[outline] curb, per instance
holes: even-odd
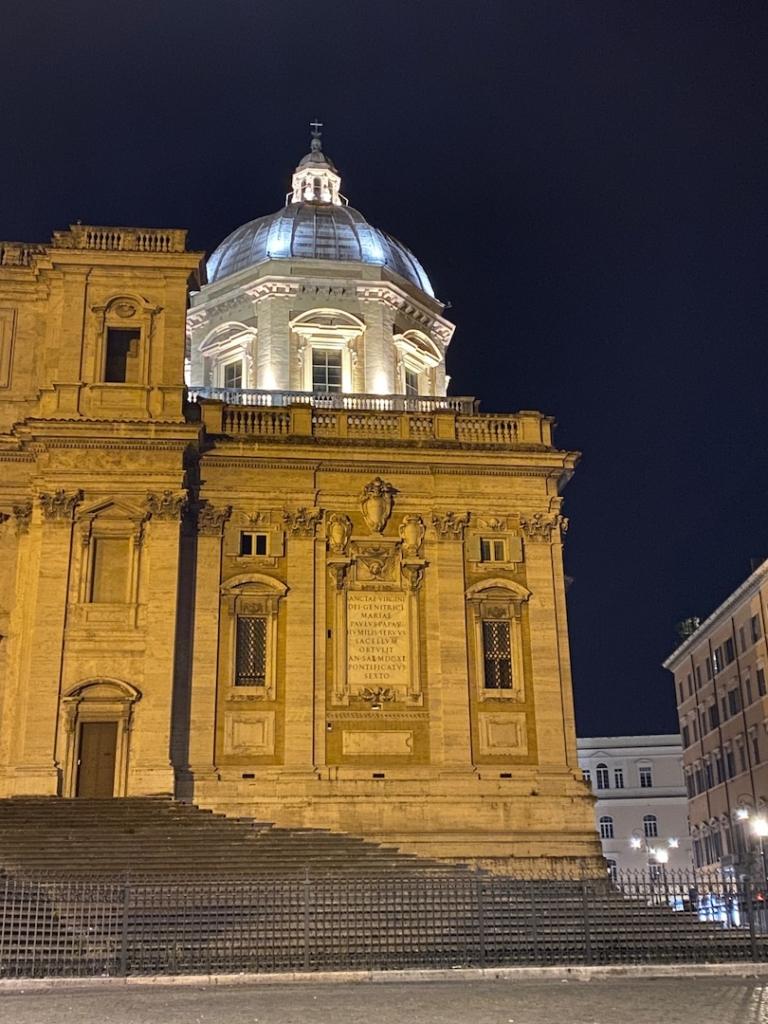
[[[209,987],[310,984],[374,984],[491,981],[570,981],[587,982],[613,978],[643,979],[712,977],[755,978],[768,978],[768,963],[747,962],[720,964],[658,964],[628,965],[472,968],[341,971],[178,975],[71,978],[0,978],[0,995],[50,990],[196,986]]]

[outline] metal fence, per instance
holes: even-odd
[[[160,880],[136,877],[100,881],[12,876],[0,879],[0,977],[138,975],[465,966],[743,961],[768,959],[768,929],[762,889],[748,880],[732,881],[719,876],[627,875],[612,879],[514,879],[456,872],[446,875],[275,877]]]

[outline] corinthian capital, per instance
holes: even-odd
[[[161,494],[153,493],[147,493],[146,507],[149,514],[152,518],[160,520],[178,520],[186,502],[186,494],[182,492],[176,492],[166,488]]]
[[[225,506],[220,508],[216,508],[206,502],[198,510],[197,520],[199,534],[207,536],[221,536],[225,524],[230,517],[232,510],[232,506]]]
[[[520,526],[531,541],[549,542],[559,532],[562,536],[566,533],[568,526],[568,519],[558,513],[554,514],[548,514],[537,512],[528,516],[520,515]]]
[[[44,519],[48,521],[67,522],[72,520],[75,508],[82,499],[83,495],[82,491],[67,492],[63,489],[58,489],[51,493],[40,493],[39,500]]]

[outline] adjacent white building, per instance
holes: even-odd
[[[610,867],[616,871],[643,870],[665,862],[670,869],[691,869],[693,865],[687,815],[687,796],[683,778],[681,737],[677,734],[658,735],[580,738],[578,742],[579,763],[596,796],[595,815],[604,855]]]

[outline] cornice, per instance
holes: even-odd
[[[672,652],[661,665],[673,672],[683,657],[691,653],[695,647],[704,640],[715,625],[722,619],[759,591],[768,581],[768,558],[720,605],[704,620],[694,633]]]
[[[389,472],[401,475],[426,476],[473,476],[525,477],[542,479],[558,477],[562,471],[561,467],[533,467],[529,468],[492,466],[478,467],[463,465],[447,466],[424,463],[419,464],[394,462],[390,459],[376,462],[309,462],[300,460],[260,458],[258,452],[251,455],[219,455],[213,450],[203,454],[201,461],[206,461],[209,468],[215,467],[253,469],[255,462],[260,469],[294,470],[322,473],[381,473],[383,466]]]

